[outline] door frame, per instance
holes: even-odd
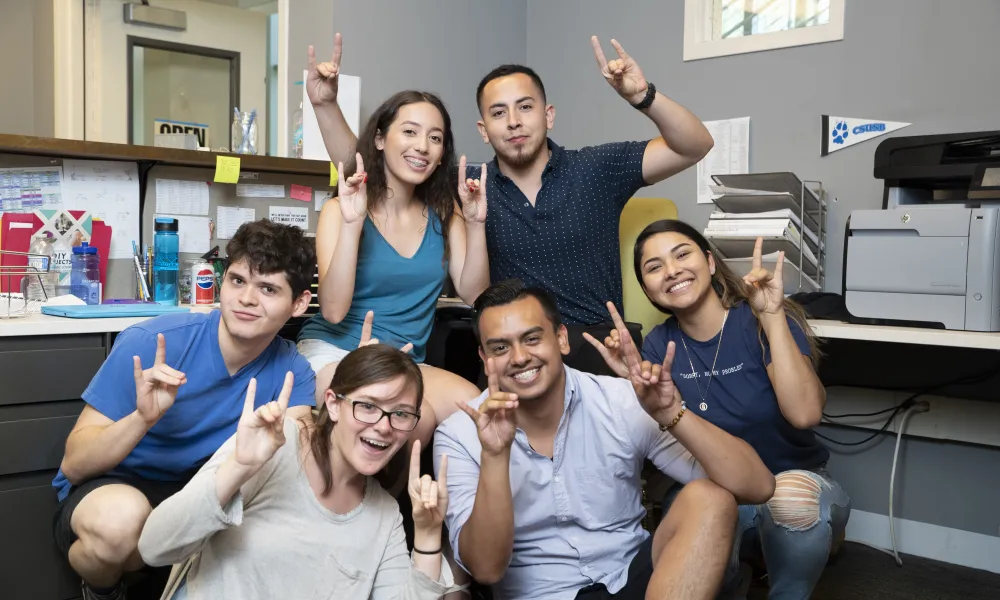
[[[229,60],[230,72],[229,83],[230,90],[229,107],[238,107],[240,95],[240,53],[238,52],[198,46],[150,38],[128,35],[126,39],[127,53],[126,59],[127,79],[127,143],[134,144],[134,48],[138,47],[182,53]],[[232,141],[232,134],[230,129],[226,146],[231,149]]]

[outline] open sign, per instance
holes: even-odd
[[[204,124],[159,119],[154,120],[154,129],[156,133],[165,134],[195,134],[200,147],[207,147],[209,138],[209,126]]]

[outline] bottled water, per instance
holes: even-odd
[[[34,237],[29,249],[29,254],[36,255],[28,258],[28,272],[38,273],[24,276],[26,282],[25,289],[26,300],[41,302],[56,296],[56,285],[57,275],[53,269],[54,244],[51,232],[46,232],[44,237],[38,236]]]

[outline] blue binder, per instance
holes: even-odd
[[[153,304],[101,304],[91,305],[41,306],[41,312],[47,315],[74,318],[104,318],[127,317],[151,317],[170,313],[183,312],[191,312],[188,307]]]

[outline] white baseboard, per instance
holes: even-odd
[[[1000,574],[1000,538],[911,520],[895,518],[897,550],[904,553]],[[851,510],[845,538],[849,541],[860,542],[891,550],[888,516],[864,511]]]

